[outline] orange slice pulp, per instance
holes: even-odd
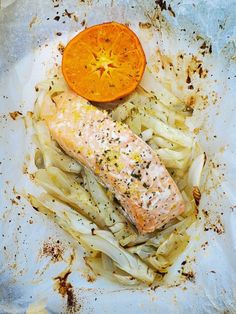
[[[138,37],[125,25],[114,22],[110,22],[93,26],[84,30],[74,37],[67,45],[63,53],[62,66],[63,75],[71,89],[81,96],[91,101],[100,102],[110,102],[130,94],[138,85],[142,77],[146,64],[146,60],[144,52]]]

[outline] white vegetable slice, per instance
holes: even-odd
[[[174,149],[181,147],[182,146],[177,145],[179,144],[172,143],[169,141],[161,137],[155,136],[153,136],[152,139],[152,141],[156,144],[161,148],[165,148]]]
[[[124,285],[128,286],[132,286],[137,285],[139,284],[138,279],[137,281],[134,277],[126,275],[122,275],[114,273],[113,272],[113,276],[117,279],[117,281]]]
[[[51,139],[51,136],[45,122],[44,121],[34,122],[34,126],[36,133],[40,149],[43,155],[44,163],[45,167],[54,166],[59,168],[62,170],[67,172],[78,173],[80,172],[82,168],[80,164],[72,158],[64,153],[61,149],[57,147],[56,143]]]
[[[56,93],[57,93],[69,90],[68,86],[62,76],[60,71],[57,72],[59,73],[56,73],[47,79],[41,82],[36,86],[39,91],[42,92],[46,93],[50,96]]]
[[[188,182],[191,187],[198,186],[196,187],[200,187],[200,183],[202,172],[205,162],[205,154],[203,153],[196,157],[192,163],[189,169],[188,176]]]
[[[148,141],[152,138],[153,134],[153,130],[151,129],[147,129],[143,131],[140,135],[141,138],[146,142]]]
[[[148,68],[147,68],[144,73],[143,77],[140,83],[140,86],[150,93],[155,95],[162,103],[164,105],[168,107],[172,108],[176,110],[183,110],[185,107],[183,103],[180,99],[175,96],[169,91],[161,84],[159,82],[151,72]]]
[[[157,149],[156,151],[159,157],[166,167],[169,168],[185,169],[187,167],[189,158],[189,150],[176,151],[168,149],[168,148]]]
[[[168,267],[172,266],[171,265],[171,262],[164,257],[160,255],[161,256],[149,256],[146,260],[151,266],[157,270],[159,271],[157,272],[163,273],[163,274],[167,272]]]
[[[130,102],[127,102],[123,104],[118,106],[117,108],[112,111],[112,118],[117,121],[123,121],[128,118],[133,108],[135,108],[135,106],[134,104]]]
[[[103,269],[109,271],[111,273],[115,271],[115,267],[111,258],[106,255],[107,254],[101,253],[101,258]]]
[[[45,149],[47,146],[51,146],[53,145],[55,147],[54,143],[52,142],[50,134],[45,122],[44,121],[40,121],[33,124],[36,132],[37,137],[40,148],[41,152],[42,151],[45,167],[52,166],[52,163],[49,156],[48,155],[45,151]]]
[[[160,156],[162,156],[166,159],[179,160],[188,159],[190,155],[190,150],[186,149],[178,150],[174,150],[166,148],[160,148],[162,149],[158,149],[157,152]]]
[[[50,160],[51,165],[56,167],[66,172],[78,174],[81,171],[82,167],[78,162],[69,156],[63,153],[60,148],[50,146],[46,146],[43,150],[45,156],[47,156],[47,159]]]
[[[131,118],[130,116],[126,121],[126,123],[129,127],[135,134],[140,135],[141,131],[141,129],[142,123],[141,118],[139,114],[134,114],[134,116],[133,114]]]
[[[145,127],[153,129],[154,133],[155,133],[160,136],[182,146],[190,148],[193,144],[193,139],[188,135],[182,131],[178,129],[172,127],[164,123],[158,119],[153,117],[149,117],[143,114],[141,119],[142,123]]]

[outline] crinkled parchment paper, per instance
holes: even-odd
[[[0,220],[0,313],[106,313],[236,313],[236,144],[236,51],[235,46],[236,24],[236,1],[201,0],[197,1],[185,0],[168,1],[88,0],[75,1],[2,0],[0,14],[0,187],[1,191]],[[35,170],[32,161],[32,151],[33,147],[31,130],[23,115],[32,109],[37,94],[33,86],[48,74],[49,69],[60,63],[60,48],[77,32],[90,25],[113,20],[128,24],[139,36],[146,52],[149,67],[160,81],[190,106],[195,106],[194,116],[189,122],[207,154],[207,162],[203,182],[202,195],[198,221],[190,228],[191,240],[189,246],[169,272],[162,287],[133,289],[113,283],[102,277],[95,278],[93,273],[84,263],[82,250],[77,243],[43,215],[35,211],[21,195],[37,189],[29,178],[29,173]]]

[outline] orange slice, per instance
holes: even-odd
[[[102,102],[110,102],[125,96],[132,92],[138,85],[142,77],[145,68],[146,62],[144,51],[138,38],[133,31],[124,25],[115,22],[111,22],[93,26],[86,29],[74,37],[67,45],[64,51],[62,62],[62,70],[64,77],[71,89],[81,96],[91,101]]]

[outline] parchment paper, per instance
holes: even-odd
[[[236,2],[229,0],[224,2],[216,0],[142,1],[114,0],[94,1],[90,0],[76,1],[2,0],[0,14],[0,165],[0,306],[0,313],[114,313],[236,313],[236,164],[235,160],[236,126],[236,51],[235,46],[236,24]],[[38,191],[28,176],[35,170],[32,159],[33,154],[32,130],[23,116],[32,109],[37,93],[34,88],[39,81],[47,76],[50,68],[60,63],[61,56],[58,48],[58,44],[65,44],[77,32],[90,25],[113,20],[128,24],[138,34],[145,50],[149,67],[155,74],[156,78],[190,106],[195,106],[194,116],[189,123],[207,154],[207,162],[203,180],[202,196],[198,221],[190,228],[191,240],[189,246],[168,273],[162,287],[133,289],[116,284],[102,277],[95,278],[84,262],[82,248],[70,237],[47,218],[33,209],[21,194]],[[185,82],[188,74],[191,78],[191,84]],[[16,116],[8,114],[17,111],[21,112]],[[61,288],[64,284],[66,293]]]

